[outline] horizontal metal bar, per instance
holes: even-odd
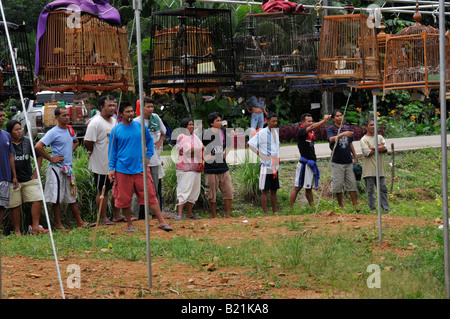
[[[197,0],[197,2],[216,3],[230,4],[249,5],[262,6],[262,2],[249,1],[233,0]],[[379,8],[380,12],[390,11],[394,11],[402,13],[415,13],[415,6],[406,6],[404,7],[387,7]],[[435,12],[429,11],[425,11],[422,9],[433,8],[438,8],[438,2],[434,2],[430,5],[428,1],[419,1],[419,3],[427,3],[428,5],[423,6],[419,6],[419,10],[421,14],[438,14]],[[344,10],[344,7],[328,6],[322,6],[321,9],[338,10]],[[370,11],[370,8],[354,8],[354,11]],[[315,5],[307,5],[303,4],[303,7],[307,8],[314,9]],[[445,5],[446,7],[450,7],[450,2],[446,2]],[[450,12],[446,12],[445,15],[450,15]],[[410,1],[410,3],[415,3],[415,1]]]

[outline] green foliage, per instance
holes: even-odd
[[[250,156],[249,154],[250,150],[246,150],[245,160],[239,167],[236,175],[239,186],[239,192],[243,197],[246,202],[251,202],[256,205],[260,204],[261,198],[261,191],[259,188],[259,184],[260,166],[258,162],[254,162],[250,160]]]
[[[281,95],[277,95],[275,99],[272,99],[271,103],[275,108],[275,112],[278,116],[279,120],[291,120],[290,117],[290,112],[291,104],[289,100],[285,99],[282,98]]]

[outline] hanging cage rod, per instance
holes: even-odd
[[[262,6],[262,2],[249,1],[231,0],[197,0],[197,2],[213,3],[230,4],[247,5],[251,5]],[[415,6],[406,6],[404,7],[381,7],[378,9],[382,12],[386,12],[393,11],[401,13],[415,13]],[[422,9],[429,9],[438,8],[438,4],[432,3],[434,4],[429,4],[431,2],[425,1],[419,1],[419,3],[427,3],[429,5],[420,6],[420,14],[438,14],[433,11],[425,11]],[[321,9],[340,10],[344,10],[344,7],[328,6],[322,6]],[[354,8],[353,11],[371,11],[371,8]],[[315,5],[308,5],[302,4],[304,8],[309,8],[313,9]],[[446,2],[444,7],[450,7],[450,2]],[[450,12],[445,12],[445,15],[450,15]],[[416,2],[414,1],[405,0],[411,3]]]

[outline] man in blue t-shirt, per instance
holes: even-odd
[[[64,107],[59,107],[55,109],[55,117],[57,121],[57,125],[47,132],[41,140],[35,146],[36,151],[45,159],[49,161],[46,177],[46,182],[44,192],[46,202],[52,203],[52,207],[54,214],[56,229],[64,229],[60,218],[62,202],[68,203],[70,209],[76,221],[77,227],[94,226],[95,223],[90,224],[83,221],[76,201],[77,197],[76,191],[75,178],[72,168],[73,158],[72,153],[78,147],[79,142],[73,129],[68,125],[70,117],[68,109]],[[43,147],[49,146],[53,155],[49,155]]]
[[[11,181],[16,189],[18,185],[16,174],[14,156],[14,149],[12,143],[10,134],[3,130],[1,128],[4,124],[6,119],[6,115],[3,108],[0,107],[0,225],[1,226],[4,217],[5,207],[8,207],[9,203],[10,191],[10,187]]]
[[[116,207],[121,208],[128,225],[126,231],[132,232],[136,231],[131,219],[131,204],[133,193],[135,192],[140,205],[145,205],[144,197],[143,160],[147,169],[148,201],[149,207],[154,213],[159,223],[158,228],[167,231],[173,230],[166,222],[162,215],[148,164],[154,153],[154,146],[153,139],[147,127],[144,129],[146,145],[146,158],[142,159],[141,123],[137,121],[133,121],[134,113],[133,106],[121,104],[119,108],[119,114],[123,121],[112,129],[110,136],[109,145],[109,178],[113,185],[113,192]]]
[[[350,194],[353,205],[357,212],[360,211],[357,200],[357,187],[355,175],[353,169],[353,164],[358,162],[357,154],[352,143],[353,141],[353,133],[347,125],[343,124],[343,112],[338,109],[334,109],[331,117],[334,122],[327,130],[327,137],[332,154],[333,155],[331,163],[331,192],[336,195],[339,206],[343,209],[343,189]]]

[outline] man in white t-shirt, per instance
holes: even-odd
[[[94,174],[94,179],[96,187],[98,191],[96,201],[98,210],[100,207],[100,201],[102,200],[100,215],[100,221],[102,225],[111,225],[115,222],[124,221],[124,217],[121,213],[119,209],[114,206],[114,197],[111,195],[111,202],[113,209],[113,222],[109,220],[107,216],[108,198],[108,193],[112,188],[112,184],[107,177],[109,170],[109,163],[108,150],[110,134],[117,122],[113,116],[117,108],[116,98],[111,95],[99,97],[99,103],[100,114],[92,119],[89,124],[85,135],[84,144],[90,155],[89,168]],[[104,197],[101,198],[103,188],[105,186]]]
[[[161,202],[162,200],[161,195],[158,191],[160,182],[160,178],[162,178],[163,173],[161,157],[161,154],[163,150],[163,144],[164,138],[167,132],[166,128],[161,119],[158,115],[154,113],[154,100],[149,97],[144,97],[144,107],[143,111],[145,124],[149,131],[152,136],[154,143],[154,153],[150,160],[148,165],[150,168],[150,170],[154,184],[155,190],[160,207],[162,212],[162,207]],[[139,219],[145,219],[144,212],[143,208],[140,208]],[[140,122],[141,120],[140,115],[133,120]],[[154,216],[154,213],[150,210],[151,215]]]

